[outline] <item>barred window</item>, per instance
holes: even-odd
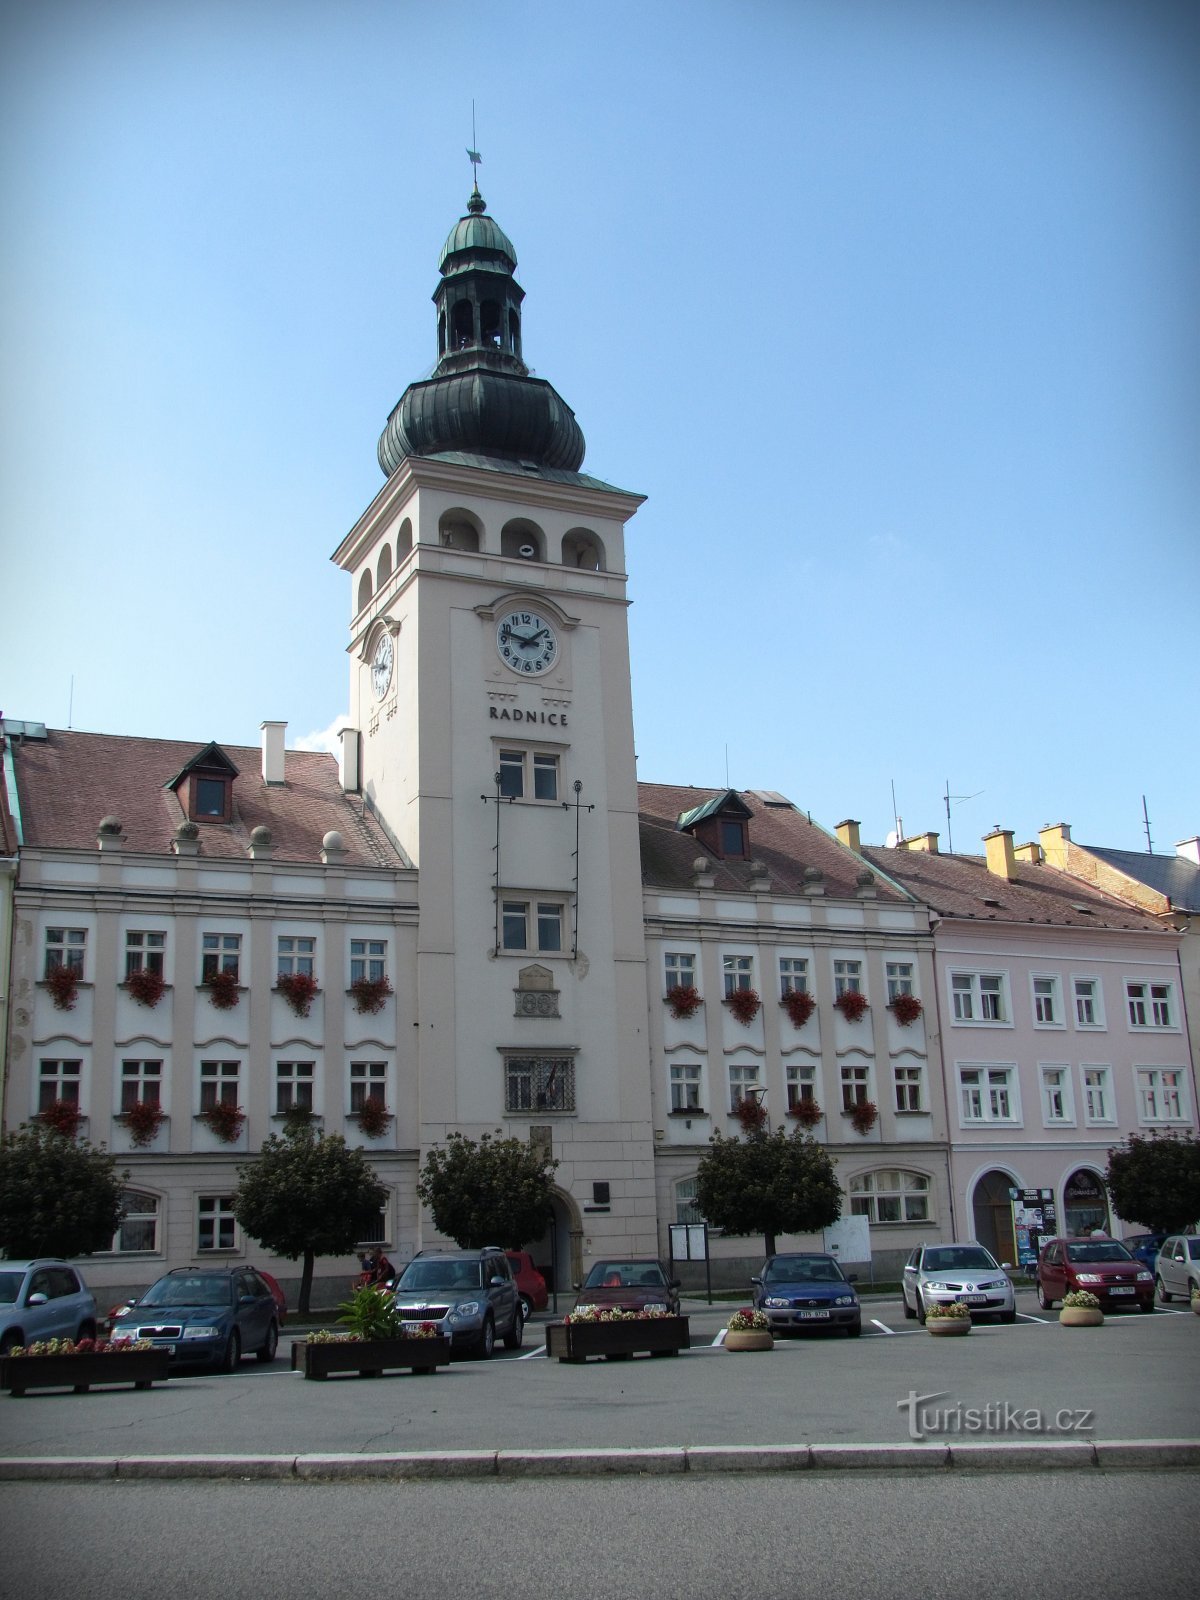
[[[572,1056],[510,1056],[505,1058],[505,1111],[511,1113],[534,1112],[575,1113],[575,1062]]]

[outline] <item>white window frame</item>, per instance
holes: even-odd
[[[842,1112],[851,1113],[859,1106],[866,1105],[871,1099],[870,1066],[859,1064],[843,1063],[839,1069],[839,1089]]]
[[[863,982],[863,961],[852,958],[834,958],[833,963],[833,973],[835,1000],[846,993],[865,993]]]
[[[809,992],[809,961],[808,957],[782,956],[778,958],[780,994]]]
[[[736,992],[747,992],[754,989],[753,955],[739,954],[722,954],[723,995],[727,1000]]]
[[[790,1112],[804,1101],[818,1102],[817,1089],[817,1070],[815,1064],[788,1064],[785,1069],[787,1107]]]
[[[307,935],[282,934],[277,936],[276,972],[278,976],[295,976],[300,975],[316,977],[316,937]]]
[[[274,1085],[274,1116],[286,1116],[292,1109],[300,1109],[315,1112],[316,1064],[314,1060],[279,1060],[275,1062]]]
[[[849,1180],[850,1215],[866,1216],[870,1225],[900,1225],[933,1221],[931,1202],[933,1191],[931,1179],[925,1174],[904,1168],[892,1169],[879,1168],[856,1175]],[[881,1215],[881,1202],[888,1212],[894,1211],[896,1215]]]
[[[536,804],[559,804],[561,799],[561,759],[558,752],[541,748],[507,744],[497,747],[496,770],[500,777],[500,797]]]
[[[701,1064],[691,1061],[669,1062],[669,1074],[671,1110],[676,1113],[699,1114],[703,1111],[701,1092],[703,1073]]]
[[[1041,1030],[1061,1030],[1065,1028],[1065,1012],[1063,1002],[1061,977],[1056,973],[1038,972],[1029,974],[1032,1018],[1034,1028]]]
[[[215,1106],[218,1102],[234,1106],[240,1106],[241,1078],[241,1059],[229,1060],[206,1059],[200,1062],[199,1082],[199,1102],[198,1109],[201,1114]]]
[[[698,987],[696,983],[696,970],[697,958],[694,953],[677,951],[664,951],[664,987],[667,994],[675,987]]]
[[[163,1059],[122,1058],[118,1085],[121,1114],[125,1113],[135,1104],[153,1105],[162,1108],[163,1087],[165,1080]],[[127,1095],[126,1089],[133,1091]]]
[[[1106,1026],[1102,981],[1098,976],[1090,974],[1071,974],[1071,985],[1074,1025],[1077,1030],[1090,1032],[1105,1030]],[[1081,1007],[1085,1004],[1090,1005],[1094,1020],[1086,1021],[1081,1018]],[[1081,984],[1092,985],[1090,994],[1081,995],[1079,988]]]
[[[1017,1063],[996,1062],[956,1061],[956,1081],[958,1089],[959,1126],[965,1128],[987,1126],[1022,1127],[1019,1074]],[[999,1095],[1007,1095],[1007,1113],[996,1110]],[[974,1075],[978,1081],[968,1083],[968,1075]],[[977,1110],[967,1109],[973,1103]]]
[[[1074,1127],[1076,1123],[1071,1069],[1068,1063],[1054,1062],[1038,1063],[1039,1085],[1043,1125],[1048,1128],[1057,1127]],[[1052,1082],[1052,1075],[1057,1075],[1057,1082]]]
[[[1107,1063],[1083,1062],[1079,1067],[1085,1127],[1115,1127],[1117,1123],[1115,1092],[1112,1065]],[[1089,1085],[1088,1074],[1101,1074],[1101,1082]],[[1103,1114],[1098,1114],[1095,1108],[1097,1095],[1102,1103]]]
[[[103,1254],[136,1255],[154,1255],[160,1253],[161,1228],[164,1210],[163,1198],[151,1192],[130,1187],[122,1190],[120,1197],[125,1210],[119,1227],[108,1250]],[[152,1223],[151,1243],[136,1248],[122,1242],[129,1226],[144,1225],[148,1222]],[[135,1202],[152,1202],[150,1206],[140,1210],[135,1208]]]
[[[900,1114],[912,1114],[925,1112],[927,1108],[925,1101],[925,1070],[923,1066],[906,1063],[893,1065],[894,1100],[896,1112]]]
[[[887,1000],[889,1005],[901,995],[915,995],[914,985],[915,963],[911,961],[886,961],[885,966]]]
[[[148,929],[132,929],[125,932],[125,978],[139,971],[153,972],[165,977],[166,935],[164,931]]]
[[[86,967],[87,929],[56,924],[45,928],[43,967],[43,978],[48,978],[51,971],[59,967],[64,967],[73,972],[78,980],[83,981]]]
[[[1171,980],[1133,979],[1126,978],[1125,983],[1126,1010],[1129,1029],[1134,1032],[1180,1032],[1176,1007],[1175,986]]]
[[[536,954],[551,957],[567,955],[568,911],[566,900],[560,896],[549,895],[529,898],[519,896],[503,897],[501,901],[501,953],[512,955]],[[510,942],[510,930],[516,932],[519,924],[525,943]],[[557,928],[557,943],[542,942],[551,927]]]
[[[242,943],[242,935],[238,933],[211,931],[202,933],[201,948],[201,983],[212,973],[223,972],[231,973],[240,985],[240,974]]]
[[[362,1111],[366,1100],[373,1097],[380,1099],[386,1106],[390,1104],[389,1091],[390,1080],[389,1063],[385,1060],[350,1061],[347,1079],[348,1093],[347,1115],[356,1116]]]
[[[197,1255],[227,1254],[236,1253],[239,1248],[239,1232],[233,1212],[233,1195],[197,1195],[195,1221]]]
[[[735,1114],[738,1106],[746,1097],[749,1091],[757,1091],[761,1086],[759,1063],[735,1062],[728,1065],[729,1101],[729,1114]]]
[[[49,1105],[58,1102],[72,1105],[82,1110],[82,1093],[83,1063],[80,1058],[41,1058],[39,1062],[37,1085],[37,1100],[38,1114],[47,1109]],[[51,1087],[54,1092],[48,1095],[45,1091]]]
[[[377,982],[388,977],[388,939],[365,937],[350,938],[350,984],[360,981]]]
[[[1009,1028],[1013,1026],[1008,973],[987,969],[956,967],[948,970],[949,1012],[953,1025],[974,1028]],[[999,1014],[994,1016],[984,1014],[993,998],[997,1002]],[[968,979],[965,986],[960,982]]]
[[[1186,1090],[1187,1080],[1185,1068],[1177,1066],[1135,1066],[1134,1070],[1138,1104],[1138,1119],[1141,1126],[1189,1124],[1191,1119]]]

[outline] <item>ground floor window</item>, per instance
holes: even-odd
[[[678,1181],[674,1187],[676,1219],[677,1224],[699,1225],[705,1222],[696,1199],[697,1181],[694,1177]]]
[[[575,1096],[575,1062],[572,1056],[510,1056],[505,1058],[505,1111],[509,1113],[534,1112],[574,1113],[576,1109]]]
[[[121,1191],[120,1202],[123,1209],[122,1220],[110,1248],[113,1253],[129,1254],[138,1253],[156,1253],[159,1248],[159,1227],[160,1201],[155,1195],[131,1189]]]
[[[903,1169],[881,1169],[850,1179],[851,1214],[866,1216],[871,1223],[922,1222],[930,1220],[930,1178],[917,1172]]]
[[[200,1252],[233,1250],[236,1245],[236,1223],[233,1210],[232,1196],[201,1196],[197,1203],[197,1247]]]

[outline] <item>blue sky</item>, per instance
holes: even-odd
[[[1023,839],[1062,819],[1081,841],[1142,849],[1145,793],[1156,850],[1200,831],[1195,625],[1200,599],[1197,304],[1200,6],[1101,0],[822,0],[479,4],[9,0],[0,73],[3,391],[0,498],[5,604],[0,703],[7,716],[102,731],[253,744],[263,718],[287,718],[290,743],[329,727],[347,705],[348,581],[327,558],[381,484],[375,442],[399,393],[433,364],[436,257],[469,192],[472,99],[483,195],[520,256],[526,358],[573,406],[589,444],[584,470],[649,496],[627,539],[639,775],[653,781],[781,790],[827,825],[852,814],[873,842],[893,827],[892,784],[905,830],[945,829],[946,781],[959,850],[1000,822]]]

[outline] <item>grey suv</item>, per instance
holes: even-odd
[[[408,1321],[435,1323],[451,1340],[452,1350],[466,1349],[485,1360],[491,1356],[497,1335],[502,1336],[506,1349],[520,1349],[523,1340],[524,1322],[519,1293],[505,1251],[495,1246],[476,1250],[431,1249],[419,1252],[403,1271],[394,1291],[394,1305]]]
[[[37,1341],[53,1338],[81,1339],[96,1336],[96,1307],[94,1296],[86,1287],[77,1269],[56,1257],[31,1260],[0,1260],[0,1353]]]

